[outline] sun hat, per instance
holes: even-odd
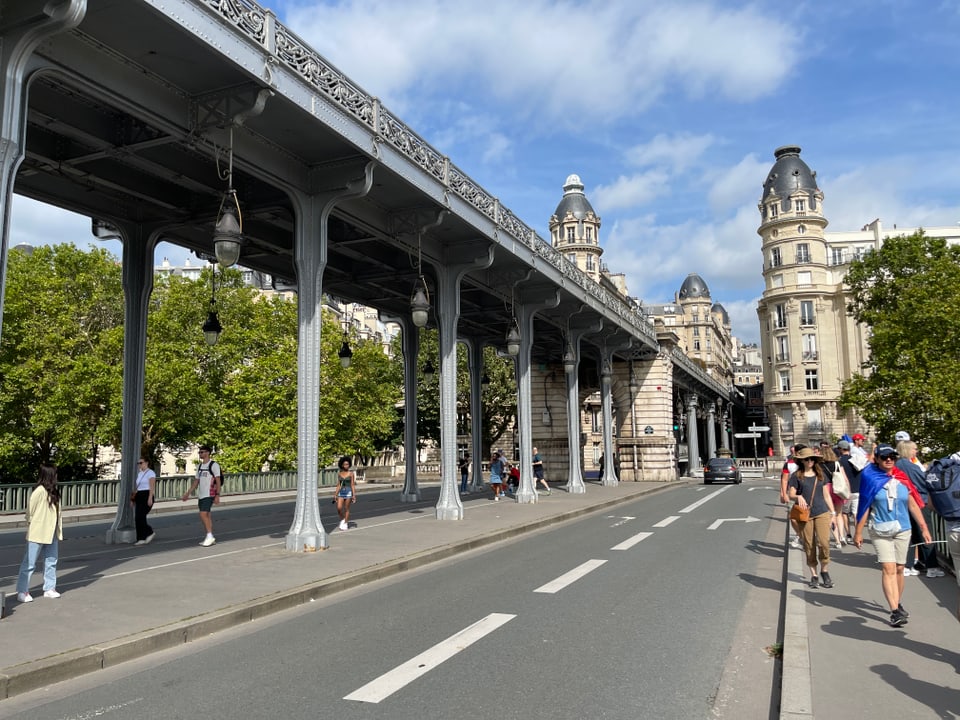
[[[818,460],[821,458],[812,449],[807,447],[802,449],[796,453],[793,457],[797,460],[803,460],[809,458],[813,458]]]

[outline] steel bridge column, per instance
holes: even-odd
[[[618,345],[608,346],[605,342],[601,355],[601,400],[603,420],[604,465],[602,486],[618,486],[619,480],[614,459],[612,435],[613,426],[612,409],[612,399],[613,353],[619,349],[625,349],[631,347],[631,340],[625,342]]]
[[[697,422],[697,418],[698,398],[696,394],[692,394],[687,397],[687,431],[688,453],[688,477],[694,477],[695,468],[700,467],[699,452],[699,444]]]
[[[712,402],[707,402],[707,460],[716,456],[716,426],[715,404]]]
[[[145,233],[143,226],[132,224],[117,224],[118,235],[97,235],[101,240],[117,236],[122,242],[122,277],[124,293],[124,324],[121,459],[121,474],[118,492],[117,514],[105,537],[106,544],[133,543],[136,539],[133,508],[128,500],[134,488],[138,461],[141,451],[142,439],[148,306],[153,287],[154,263],[154,252],[160,233],[159,228]]]
[[[439,323],[440,380],[441,486],[439,499],[436,508],[436,519],[441,520],[461,520],[463,516],[463,506],[458,493],[459,474],[457,468],[457,341],[456,332],[459,319],[460,303],[459,289],[463,277],[470,271],[489,267],[493,260],[493,247],[489,246],[483,253],[466,259],[462,256],[470,250],[460,249],[460,262],[449,263],[436,268],[438,288],[436,309]]]
[[[294,238],[298,293],[298,461],[297,465],[298,487],[294,518],[285,540],[286,549],[292,551],[313,551],[328,547],[328,539],[321,522],[318,500],[319,447],[318,442],[319,422],[322,304],[322,278],[327,259],[329,217],[337,203],[347,199],[364,196],[372,186],[374,162],[365,165],[364,178],[347,183],[345,188],[321,194],[291,193],[296,213]]]
[[[571,372],[567,373],[567,394],[568,450],[569,460],[568,481],[565,487],[570,494],[584,494],[586,490],[583,475],[581,457],[581,410],[579,400],[579,367],[581,355],[580,350],[581,340],[584,335],[601,332],[603,321],[598,319],[591,323],[580,325],[568,324],[567,334],[568,346],[564,351],[571,353],[575,361]]]
[[[482,429],[483,417],[482,394],[482,379],[484,372],[484,343],[478,338],[461,339],[468,348],[468,354],[470,385],[471,448],[471,457],[472,461],[471,480],[468,488],[470,492],[482,492],[484,482],[482,464]]]
[[[536,503],[538,498],[534,485],[532,462],[533,455],[532,428],[532,388],[530,367],[533,342],[533,320],[536,312],[545,309],[554,308],[559,305],[559,291],[553,290],[545,298],[521,300],[518,321],[520,336],[520,351],[516,359],[516,370],[518,393],[518,416],[517,421],[520,437],[519,448],[521,479],[517,494],[517,503]]]
[[[418,454],[417,449],[418,403],[417,363],[420,341],[420,331],[409,316],[397,316],[381,313],[381,319],[386,322],[393,322],[401,326],[402,351],[404,366],[404,456],[405,466],[404,483],[400,498],[402,502],[418,502],[421,498],[417,475]]]
[[[12,198],[16,175],[24,156],[28,89],[32,51],[46,38],[72,29],[82,21],[86,11],[87,0],[65,0],[42,3],[35,0],[4,0],[2,4],[2,33],[0,37],[0,133],[0,331],[2,322]]]

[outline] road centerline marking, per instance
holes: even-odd
[[[384,674],[344,697],[345,700],[373,703],[378,703],[436,667],[516,617],[514,614],[492,613]]]
[[[639,533],[611,548],[611,550],[626,550],[632,548],[632,547],[653,534],[654,533],[648,531]]]
[[[586,575],[607,562],[607,560],[592,559],[580,565],[550,582],[534,590],[533,592],[552,594],[558,592]]]
[[[729,484],[713,492],[679,511],[681,513],[689,513],[731,487]]]
[[[670,516],[653,525],[652,527],[657,528],[662,528],[668,526],[681,517],[674,514],[674,516]]]

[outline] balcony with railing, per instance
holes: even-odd
[[[775,361],[778,363],[785,363],[789,362],[789,352],[785,352],[781,353],[777,353],[775,356]]]
[[[814,362],[818,360],[818,351],[814,350],[805,350],[802,354],[802,360],[805,362]]]
[[[783,329],[787,328],[787,320],[784,318],[775,318],[773,322],[773,329]]]
[[[812,262],[810,253],[802,253],[798,252],[796,255],[796,264],[807,264]]]
[[[816,325],[815,318],[814,316],[800,316],[800,325],[806,327],[812,327]]]

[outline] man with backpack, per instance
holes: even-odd
[[[925,478],[925,486],[934,509],[944,519],[948,545],[958,583],[960,586],[960,453],[955,453],[934,461],[928,467]],[[960,597],[958,597],[957,617],[960,621]]]
[[[206,530],[206,536],[200,545],[206,548],[217,543],[212,531],[212,521],[211,512],[213,504],[219,504],[223,480],[221,468],[217,462],[211,459],[212,448],[207,445],[201,445],[199,449],[200,463],[197,470],[196,476],[190,488],[182,497],[182,501],[186,501],[193,492],[197,491],[199,513],[201,522]]]

